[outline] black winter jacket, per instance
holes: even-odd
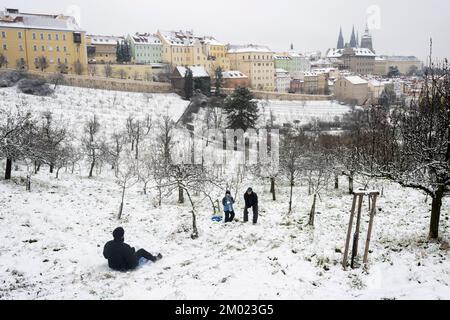
[[[249,193],[245,193],[244,196],[245,204],[247,208],[254,207],[254,206],[258,206],[258,197],[256,193],[254,192],[250,195],[247,194]]]
[[[135,249],[131,247],[127,244],[123,242],[113,240],[106,243],[104,248],[103,255],[108,261],[109,267],[114,270],[119,271],[127,271],[135,269],[139,263],[137,258],[135,255]]]

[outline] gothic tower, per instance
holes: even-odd
[[[364,48],[369,49],[373,52],[375,53],[374,49],[373,48],[373,42],[372,37],[369,30],[367,23],[366,25],[366,29],[364,35],[362,36],[361,43],[361,48]]]
[[[357,47],[357,42],[355,33],[355,29],[353,25],[352,33],[350,41],[350,47],[355,48]]]
[[[340,29],[340,32],[337,45],[337,49],[343,49],[344,47],[344,40],[342,30],[342,26]]]

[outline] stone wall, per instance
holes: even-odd
[[[131,80],[114,79],[110,78],[100,77],[69,75],[64,75],[64,85],[87,88],[132,92],[155,93],[173,93],[172,85],[168,83],[150,82]],[[35,71],[27,71],[26,73],[32,78],[44,79],[50,81],[55,74]],[[0,72],[11,71],[7,69],[0,69]]]
[[[283,93],[273,92],[259,91],[251,90],[256,99],[266,100],[265,99],[271,100],[292,101],[326,101],[333,100],[334,96],[332,95],[317,95],[295,94]],[[233,91],[233,89],[225,89],[221,89],[227,94],[231,94]]]

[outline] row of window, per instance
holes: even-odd
[[[42,52],[49,51],[53,51],[53,47],[51,46],[45,47],[47,46],[42,45],[39,49],[37,45],[33,45],[33,51],[36,52],[40,49]],[[6,50],[7,52],[8,48],[7,44],[3,44],[2,47],[5,52]],[[22,44],[19,44],[19,51],[24,51],[24,48]],[[61,52],[61,50],[60,46],[56,46],[56,50],[57,52]],[[63,46],[62,50],[63,52],[67,52],[67,47],[65,46]],[[77,46],[77,52],[79,52],[79,48]]]
[[[64,60],[60,58],[57,58],[57,62],[58,64],[65,63],[67,66],[68,62],[68,59],[66,58],[64,58]],[[50,64],[54,64],[55,62],[55,60],[54,59],[50,59],[48,60]],[[37,57],[33,60],[35,60],[35,63],[37,63],[39,58]]]
[[[159,58],[163,55],[159,54],[154,54],[156,53],[150,54],[146,53],[142,54],[141,53],[137,53],[136,56],[139,57],[159,57]]]
[[[57,41],[61,40],[60,39],[60,34],[54,34],[48,33],[46,38],[44,33],[40,33],[39,36],[40,40],[44,40],[46,39],[50,41],[51,41],[54,39]],[[20,31],[16,34],[18,35],[18,39],[23,39],[24,36],[22,31]],[[6,32],[2,30],[1,35],[4,40],[7,36]],[[33,40],[37,40],[37,33],[32,33],[32,38]],[[61,37],[63,41],[66,41],[66,35],[62,33],[62,37]]]
[[[262,55],[263,56],[258,55],[254,55],[253,58],[253,60],[273,60],[273,56],[269,55],[266,56]],[[252,60],[251,55],[248,55],[248,59],[247,60]],[[242,56],[242,60],[246,60],[246,58],[245,56]]]

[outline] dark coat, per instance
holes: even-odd
[[[135,269],[139,263],[137,258],[135,254],[135,249],[131,247],[127,244],[122,241],[111,240],[105,245],[103,253],[104,257],[108,260],[108,264],[111,269],[118,271],[127,271]]]
[[[247,208],[254,207],[254,206],[258,206],[258,197],[256,193],[254,192],[250,195],[247,194],[249,193],[245,193],[244,196],[245,204]]]

